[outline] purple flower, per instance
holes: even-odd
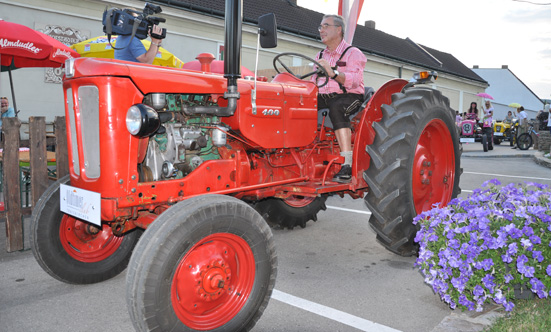
[[[522,265],[517,264],[517,268],[519,272],[523,274],[524,276],[529,278],[533,277],[535,272],[535,268],[527,265],[522,264]]]
[[[495,285],[494,281],[495,277],[490,274],[486,274],[485,278],[484,276],[482,280],[482,281],[484,285],[490,292],[491,293],[493,293],[493,290],[496,285]]]
[[[473,293],[476,296],[482,296],[484,294],[484,290],[480,285],[476,285],[474,288]]]
[[[524,234],[525,235],[529,237],[533,235],[534,235],[534,231],[531,227],[527,226],[524,226],[522,230]]]
[[[540,297],[551,297],[551,264],[548,246],[551,247],[550,235],[551,229],[551,186],[536,184],[509,184],[499,188],[494,186],[500,183],[496,180],[486,182],[487,188],[475,189],[469,197],[463,199],[455,198],[445,208],[436,208],[419,214],[414,221],[420,228],[414,240],[420,245],[420,253],[415,265],[420,268],[425,280],[433,289],[452,309],[460,306],[472,310],[482,311],[484,304],[491,300],[503,306],[506,311],[511,311],[515,305],[507,299],[513,282],[528,287]]]
[[[530,250],[533,246],[533,245],[529,239],[523,238],[522,240],[521,238],[521,243],[525,249]]]
[[[482,263],[483,263],[483,267],[485,271],[489,271],[492,267],[494,264],[493,260],[490,258],[486,259],[484,259]]]
[[[512,258],[509,254],[505,254],[501,256],[503,262],[506,263],[510,263],[514,260]]]
[[[518,251],[518,246],[516,242],[512,242],[514,243],[509,244],[507,252],[509,255],[513,255],[517,253]]]
[[[467,307],[468,310],[474,310],[474,302],[470,301],[465,295],[466,294],[461,294],[459,297],[459,304],[463,305],[463,306]]]
[[[512,223],[506,226],[505,227],[505,231],[511,238],[516,239],[520,238],[522,235],[522,231],[521,231]]]
[[[537,260],[537,261],[541,263],[544,259],[544,258],[541,251],[536,251],[535,249],[532,253],[533,258]]]
[[[504,301],[503,306],[504,304],[505,310],[505,311],[509,311],[508,312],[512,311],[512,310],[515,306],[513,302],[511,300],[510,302]]]
[[[499,180],[495,179],[491,179],[491,180],[486,181],[481,185],[484,187],[488,186],[488,184],[494,184],[492,185],[497,186],[501,185],[501,182]]]
[[[506,299],[505,297],[500,289],[498,289],[493,298],[494,302],[496,302],[498,304],[504,304],[505,301],[506,303]]]
[[[462,280],[462,278],[459,278],[453,277],[451,280],[452,285],[461,293],[464,291],[465,285],[465,281]]]
[[[541,239],[540,237],[536,235],[532,235],[531,237],[530,235],[530,241],[534,244],[541,244]]]
[[[546,298],[547,297],[547,293],[545,290],[545,286],[540,280],[536,278],[532,278],[530,281],[530,285],[532,286],[532,291],[538,295],[538,297],[542,298]]]

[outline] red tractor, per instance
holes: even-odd
[[[372,214],[369,221],[381,243],[391,251],[401,255],[416,254],[414,216],[437,205],[443,206],[459,193],[460,167],[459,139],[448,99],[434,89],[399,79],[386,83],[367,100],[352,121],[354,158],[352,181],[344,184],[331,181],[343,161],[333,130],[318,123],[317,97],[318,85],[283,70],[270,82],[240,79],[241,19],[241,1],[227,0],[226,5],[226,32],[224,74],[135,64],[124,61],[82,58],[67,62],[64,83],[70,174],[48,188],[33,210],[31,244],[35,257],[44,270],[58,280],[76,284],[96,283],[117,275],[127,267],[127,301],[132,321],[137,331],[160,330],[249,330],[261,316],[269,301],[276,280],[277,260],[270,224],[293,228],[315,219],[329,194],[363,199]],[[275,17],[268,15],[259,19],[259,37],[263,45],[275,46]]]

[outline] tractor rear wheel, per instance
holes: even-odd
[[[376,134],[373,144],[366,147],[371,158],[370,165],[363,175],[369,186],[369,192],[364,199],[367,206],[372,213],[369,222],[377,234],[377,240],[392,252],[405,256],[416,254],[418,248],[414,241],[417,228],[412,222],[415,215],[432,208],[435,204],[443,206],[460,193],[459,183],[461,170],[459,140],[454,121],[455,113],[449,106],[449,100],[437,90],[423,87],[406,89],[404,93],[393,94],[391,105],[382,105],[382,120],[372,124]]]
[[[149,226],[138,243],[130,261],[127,276],[127,303],[132,322],[137,331],[211,331],[248,331],[254,326],[266,307],[275,284],[277,259],[271,230],[261,216],[247,204],[233,197],[217,195],[203,195],[184,200],[165,211]]]
[[[70,183],[68,175],[50,186],[41,197],[33,211],[31,222],[31,245],[32,251],[39,265],[51,276],[63,282],[75,284],[87,284],[100,282],[112,278],[124,270],[128,264],[132,251],[142,232],[138,229],[130,232],[121,237],[114,235],[109,225],[105,225],[101,228],[63,213],[60,209],[60,184]]]
[[[317,221],[317,213],[321,210],[326,210],[325,202],[328,197],[325,195],[317,197],[301,196],[295,195],[284,200],[276,198],[268,198],[258,202],[254,206],[257,211],[263,216],[270,226],[284,228],[292,229],[297,226],[305,229],[306,222],[310,220]]]

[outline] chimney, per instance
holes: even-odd
[[[365,27],[372,28],[370,29],[375,29],[376,27],[376,22],[372,20],[368,20],[370,21],[365,21]]]
[[[473,69],[479,69],[479,65],[473,65]]]
[[[502,69],[508,69],[508,65],[502,65]]]

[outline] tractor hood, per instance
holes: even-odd
[[[221,74],[207,73],[197,71],[182,69],[162,67],[154,65],[147,65],[111,59],[80,58],[75,60],[74,67],[75,69],[73,78],[99,76],[106,76],[129,77],[137,87],[144,95],[155,92],[170,93],[180,93],[184,91],[187,93],[205,93],[208,87],[209,93],[222,94],[226,91],[227,85],[227,81]]]

